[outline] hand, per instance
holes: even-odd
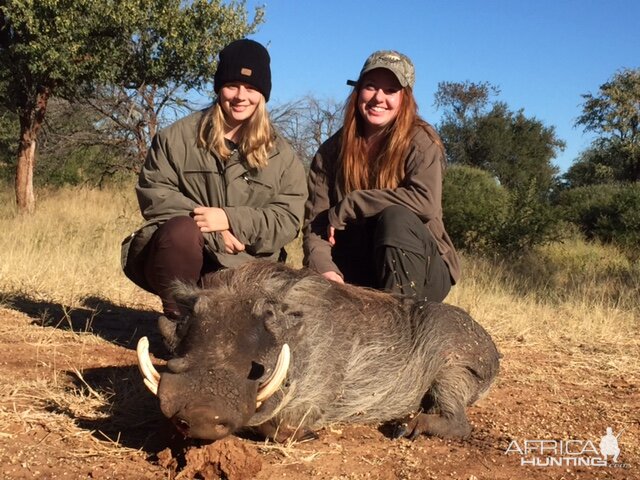
[[[226,214],[223,209],[212,207],[196,207],[193,211],[195,220],[202,233],[209,233],[219,231],[229,230],[230,228],[229,222]]]
[[[225,246],[225,252],[229,254],[237,254],[245,250],[245,245],[240,242],[229,230],[223,230],[221,233]]]
[[[333,271],[328,271],[321,274],[321,275],[329,280],[337,283],[344,284],[344,280],[343,279],[339,274]]]
[[[329,225],[327,230],[328,240],[329,243],[332,247],[335,246],[336,241],[335,240],[335,229],[333,226]],[[325,272],[328,273],[330,272]]]

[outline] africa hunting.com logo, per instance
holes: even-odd
[[[611,427],[607,427],[605,435],[600,440],[598,449],[592,440],[569,440],[529,439],[520,441],[512,440],[504,454],[519,454],[521,466],[550,467],[556,466],[561,467],[581,466],[596,467],[612,467],[629,468],[629,465],[617,462],[621,451],[617,441],[624,429],[615,436]]]

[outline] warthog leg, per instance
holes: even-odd
[[[279,425],[275,422],[270,421],[256,427],[255,430],[266,438],[270,438],[277,443],[284,443],[288,441],[296,441],[298,442],[311,440],[315,440],[319,438],[318,434],[312,430],[306,427],[293,427],[286,425]]]
[[[421,434],[423,434],[445,438],[457,437],[466,438],[470,435],[472,429],[466,417],[466,415],[463,410],[456,415],[431,414],[421,413],[415,415],[411,415],[402,420],[396,427],[393,437],[396,438],[405,437],[414,440]]]

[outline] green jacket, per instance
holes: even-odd
[[[224,267],[232,267],[257,258],[277,260],[284,246],[295,238],[301,226],[307,192],[304,169],[291,146],[278,134],[267,166],[261,169],[250,169],[244,158],[236,150],[226,162],[197,145],[198,126],[204,112],[197,112],[178,121],[160,132],[154,137],[136,187],[136,191],[141,212],[146,221],[140,229],[124,239],[122,246],[122,265],[127,276],[141,287],[149,290],[142,274],[143,250],[159,225],[173,216],[190,215],[196,206],[219,207],[225,211],[234,236],[247,247],[245,251],[234,255],[225,253],[222,235],[218,232],[204,234],[206,251]]]
[[[381,189],[357,190],[345,195],[337,186],[337,172],[340,164],[339,159],[341,144],[341,130],[325,142],[314,157],[308,177],[309,195],[306,205],[303,248],[304,248],[304,264],[321,273],[329,271],[340,272],[332,259],[331,247],[326,237],[327,226],[331,225],[338,230],[343,230],[349,222],[377,215],[389,205],[402,205],[418,215],[437,243],[439,252],[449,269],[453,283],[457,282],[460,276],[460,267],[459,260],[453,245],[444,227],[441,201],[443,174],[443,151],[429,137],[423,129],[417,127],[412,131],[413,136],[409,152],[405,160],[405,176],[396,189]]]

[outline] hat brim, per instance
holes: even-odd
[[[403,89],[404,88],[411,85],[405,80],[394,70],[387,67],[376,67],[368,70],[363,71],[360,76],[361,78],[367,73],[373,70],[378,69],[383,69],[387,70],[392,73],[399,83]],[[358,85],[358,81],[350,80],[346,80],[346,84],[350,86],[355,87]]]

